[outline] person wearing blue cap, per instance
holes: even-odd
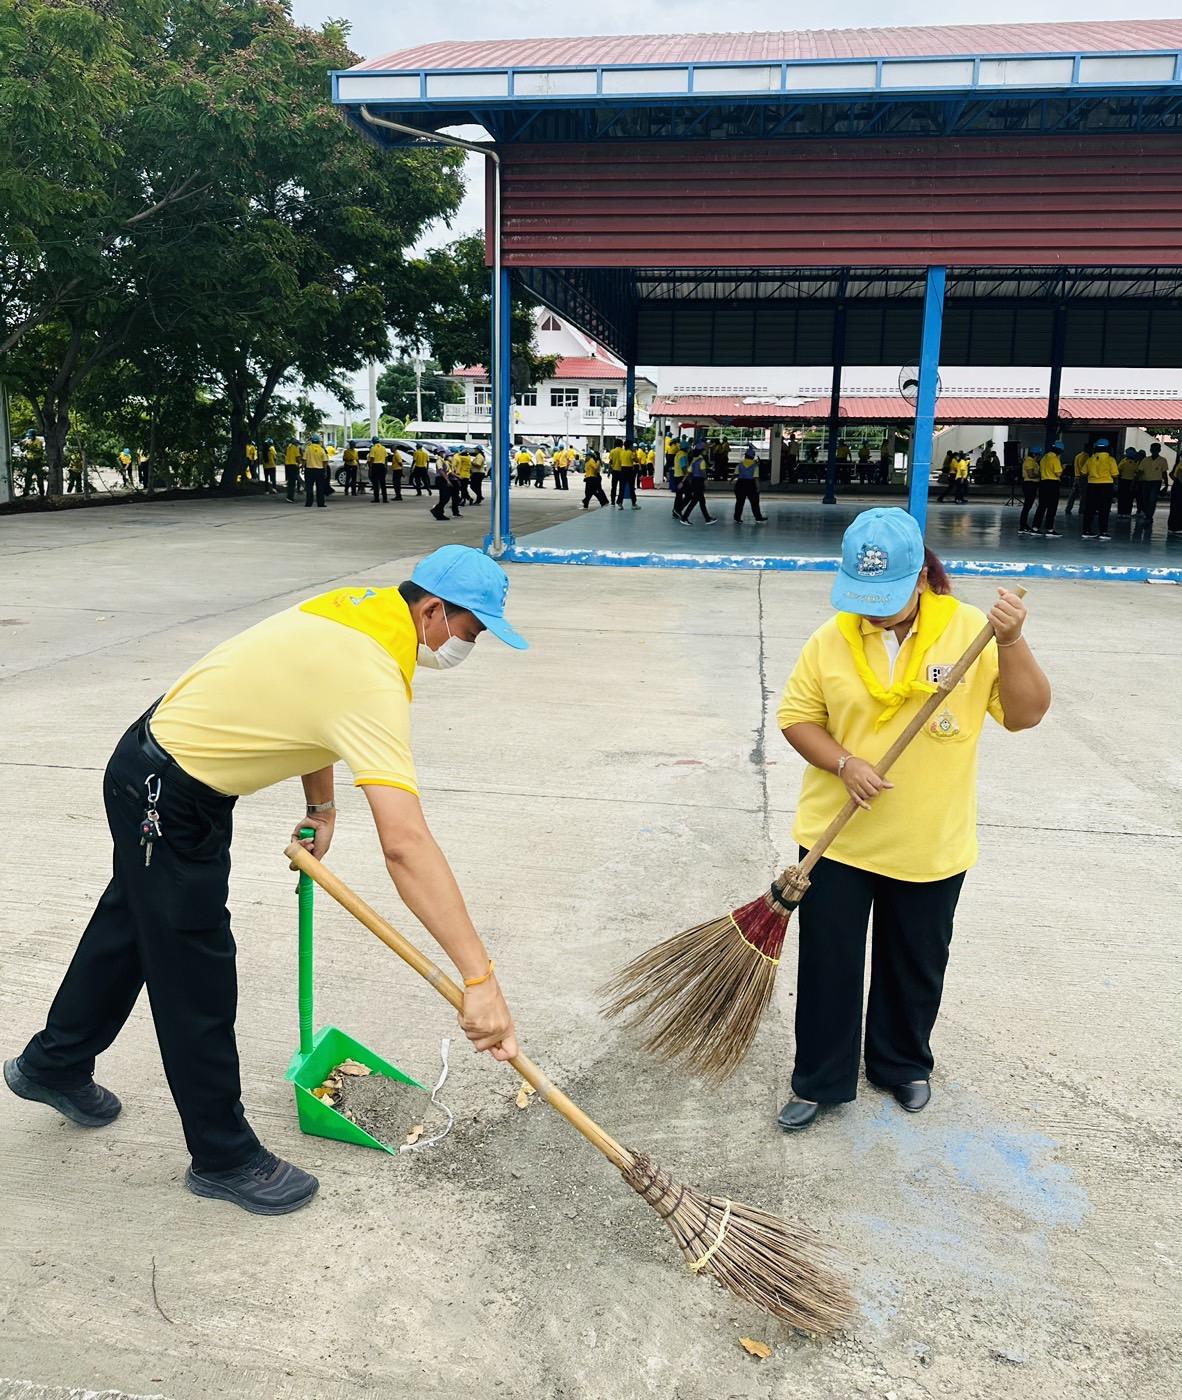
[[[265,1151],[244,1115],[234,1023],[237,999],[234,940],[227,906],[233,809],[238,798],[300,776],[307,806],[296,827],[315,829],[308,845],[318,857],[328,852],[335,828],[334,763],[344,761],[367,799],[390,875],[403,901],[449,955],[465,982],[460,1025],[477,1050],[503,1060],[517,1052],[512,1018],[447,860],[429,831],[420,805],[410,735],[412,685],[418,667],[445,670],[464,662],[485,631],[519,651],[528,645],[504,617],[509,578],[497,564],[475,549],[450,544],[425,557],[399,587],[347,586],[308,599],[224,641],[183,675],[120,739],[105,771],[103,795],[114,846],[113,875],[88,924],[40,1032],[4,1068],[5,1083],[21,1098],[51,1106],[77,1125],[100,1128],[119,1115],[120,1100],[94,1081],[95,1057],[112,1045],[146,983],[165,1070],[192,1160],[185,1183],[197,1195],[230,1201],[255,1214],[282,1214],[306,1204],[318,1189],[315,1177]]]
[[[1038,504],[1032,525],[1032,533],[1042,535],[1047,538],[1057,538],[1061,534],[1054,528],[1061,488],[1060,484],[1064,468],[1062,458],[1064,443],[1057,439],[1042,456],[1039,463]]]
[[[982,612],[954,598],[939,558],[926,549],[917,522],[900,508],[863,511],[846,530],[831,602],[838,612],[807,641],[784,690],[777,721],[787,741],[807,762],[793,831],[803,856],[851,796],[864,811],[847,824],[812,871],[810,887],[800,906],[792,1097],[778,1116],[783,1129],[806,1127],[817,1117],[818,1105],[853,1101],[858,1086],[867,926],[873,917],[870,987],[864,1039],[866,1077],[912,1113],[926,1106],[933,1063],[930,1038],[939,1010],[955,911],[966,872],[977,860],[976,815],[977,746],[987,713],[1011,731],[1038,725],[1051,702],[1050,686],[1023,637],[1025,610],[1019,596],[1000,588],[989,618],[997,635],[884,779],[873,768],[986,623]]]
[[[1108,438],[1098,438],[1084,466],[1086,482],[1083,504],[1081,539],[1105,542],[1109,540],[1109,520],[1114,491],[1114,484],[1118,478],[1118,465],[1108,450]]]
[[[328,458],[319,434],[312,433],[304,450],[303,461],[305,480],[305,507],[312,507],[314,500],[317,507],[325,507],[327,490]]]

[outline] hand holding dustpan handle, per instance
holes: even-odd
[[[313,1011],[314,977],[313,929],[314,885],[308,875],[301,870],[297,883],[298,915],[298,1002],[300,1049],[301,1055],[309,1055],[313,1047]],[[299,832],[301,840],[315,837],[315,829],[304,827]]]
[[[464,991],[433,962],[297,841],[286,847],[285,855],[304,875],[315,882],[431,985],[458,1011],[463,1011]],[[631,1168],[633,1160],[631,1155],[553,1084],[543,1072],[524,1054],[520,1053],[508,1062],[536,1091],[541,1099],[551,1105],[621,1171]]]
[[[930,695],[880,760],[873,767],[878,776],[884,776],[907,747],[960,682],[994,636],[993,624],[988,621],[956,663],[944,676],[934,694]],[[851,818],[859,809],[859,804],[851,797],[797,866],[791,867],[782,874],[776,884],[799,888],[802,882],[807,889],[807,875]],[[1019,598],[1026,596],[1026,588],[1018,586],[1014,591]]]

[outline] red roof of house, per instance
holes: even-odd
[[[625,369],[611,361],[588,357],[560,357],[552,379],[609,380],[623,380],[627,377]],[[483,366],[455,368],[452,372],[452,378],[472,378],[487,379],[488,375]]]
[[[650,416],[683,421],[717,419],[743,423],[824,423],[828,417],[829,401],[826,397],[796,403],[769,398],[757,399],[718,395],[657,396],[649,407]],[[1182,397],[1154,399],[1073,396],[1060,399],[1060,420],[1136,426],[1182,423]],[[972,397],[943,395],[938,401],[936,416],[938,423],[966,422],[991,424],[1044,421],[1048,405],[1044,396]],[[840,418],[845,421],[868,423],[906,422],[914,416],[914,406],[899,396],[852,396],[841,401]]]
[[[394,52],[362,62],[358,69],[432,69],[664,63],[848,59],[1136,51],[1177,48],[1182,42],[1182,19],[1162,19],[996,25],[970,25],[662,35],[623,35],[436,42]]]

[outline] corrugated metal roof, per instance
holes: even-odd
[[[588,357],[560,357],[552,379],[611,380],[623,380],[627,377],[625,369],[611,361]],[[455,368],[450,377],[487,379],[488,375],[484,366]]]
[[[788,423],[820,423],[828,419],[829,399],[758,399],[719,395],[656,396],[649,407],[650,417],[667,417],[675,420],[720,419],[749,424]],[[1103,398],[1071,396],[1060,399],[1060,422],[1095,422],[1108,425],[1176,424],[1182,421],[1182,397],[1165,399]],[[1047,410],[1047,398],[1039,396],[995,397],[940,396],[936,414],[938,424],[959,422],[992,424],[1045,421]],[[841,401],[841,420],[870,423],[904,422],[914,417],[914,406],[898,396],[852,396]]]
[[[698,62],[723,62],[1003,55],[1090,52],[1125,52],[1175,48],[1182,44],[1182,19],[999,25],[976,25],[657,35],[623,35],[438,42],[392,52],[366,61],[350,71],[548,66]]]

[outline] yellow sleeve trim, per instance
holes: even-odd
[[[417,797],[420,795],[416,786],[404,781],[388,777],[363,774],[355,777],[354,782],[354,787],[375,786],[390,787],[404,790]]]

